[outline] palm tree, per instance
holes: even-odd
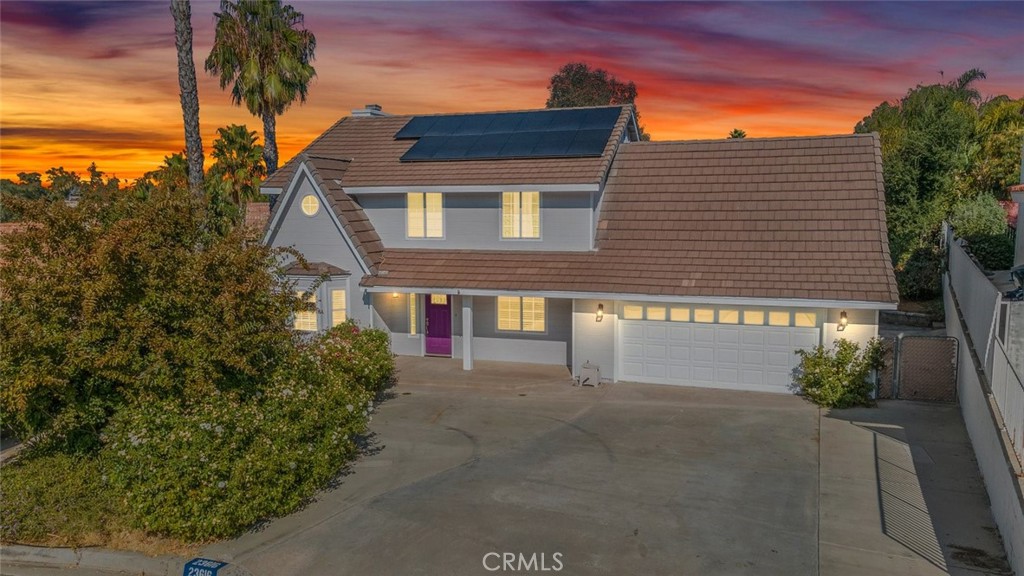
[[[206,72],[219,76],[221,89],[231,85],[231,99],[237,106],[243,103],[253,115],[262,118],[264,130],[264,147],[263,154],[268,174],[275,172],[278,165],[278,154],[276,142],[276,116],[281,114],[297,99],[305,103],[309,84],[316,73],[312,64],[316,44],[315,35],[302,27],[304,16],[289,5],[283,5],[280,0],[221,0],[221,12],[215,14],[217,22],[214,45],[205,63]]]
[[[257,132],[248,130],[245,125],[232,125],[218,129],[219,138],[214,142],[211,156],[215,161],[210,170],[210,178],[224,183],[234,204],[241,207],[246,201],[264,199],[259,191],[259,184],[266,175],[266,170],[262,160],[263,146],[257,144]]]
[[[204,163],[202,143],[199,122],[199,104],[192,45],[191,8],[189,0],[171,0],[171,10],[175,25],[175,39],[178,63],[178,76],[180,91],[180,97],[183,115],[188,169],[189,186],[193,193],[201,194],[203,189]]]
[[[977,68],[973,68],[961,74],[957,79],[950,82],[947,86],[953,89],[956,94],[967,102],[976,103],[980,101],[981,97],[980,92],[972,85],[977,81],[986,79],[987,75],[983,70]]]
[[[728,136],[729,139],[741,139],[746,137],[746,132],[741,129],[733,129]]]

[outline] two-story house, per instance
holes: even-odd
[[[319,312],[297,316],[294,328],[316,332],[349,318],[390,333],[394,353],[462,358],[466,370],[480,359],[567,365],[577,375],[585,362],[599,367],[603,379],[790,392],[797,350],[842,337],[863,342],[877,334],[878,310],[896,308],[897,292],[888,251],[878,137],[871,135],[640,143],[631,106],[392,117],[371,106],[337,122],[263,184],[262,191],[278,197],[264,239],[270,245],[295,247],[312,265],[289,269],[301,290],[319,274],[330,276],[313,294]]]

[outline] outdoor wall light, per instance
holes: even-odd
[[[841,311],[837,328],[837,331],[844,331],[849,323],[847,313],[846,311]]]
[[[392,293],[392,298],[398,299],[397,298],[399,297],[399,293],[395,292]]]
[[[603,304],[599,304],[597,308],[596,317],[596,321],[600,323],[603,319],[604,315],[604,308]]]

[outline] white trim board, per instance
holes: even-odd
[[[735,297],[690,296],[675,296],[632,294],[514,290],[467,290],[444,288],[364,287],[370,293],[442,293],[455,295],[486,296],[526,295],[557,299],[586,299],[631,300],[643,302],[662,302],[686,304],[710,304],[806,308],[810,307],[825,308],[839,308],[881,310],[895,310],[898,304],[878,302],[807,299],[790,298],[786,299]]]
[[[488,185],[427,186],[412,186],[408,185],[396,186],[364,186],[360,187],[348,186],[342,186],[346,193],[350,195],[373,194],[402,194],[412,192],[474,193],[506,192],[515,191],[562,192],[593,192],[599,190],[600,185],[596,183],[582,183],[578,184],[560,184],[548,185],[526,184]]]

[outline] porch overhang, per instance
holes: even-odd
[[[402,294],[417,293],[428,293],[467,296],[532,296],[559,299],[622,300],[687,304],[708,304],[775,307],[818,308],[839,308],[873,310],[897,310],[897,303],[845,300],[756,298],[720,296],[682,296],[595,292],[576,292],[533,290],[456,289],[449,288],[375,286],[363,288],[370,293],[398,293]]]

